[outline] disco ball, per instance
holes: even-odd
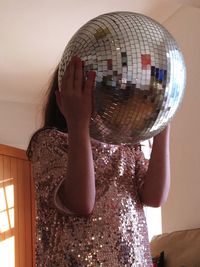
[[[174,115],[183,97],[186,80],[186,73],[184,61],[182,54],[176,42],[169,32],[162,26],[151,18],[137,13],[127,12],[116,12],[101,15],[89,21],[78,30],[67,45],[62,57],[59,67],[58,77],[59,89],[61,86],[61,81],[67,65],[72,57],[78,55],[84,63],[84,70],[85,76],[90,69],[96,71],[96,76],[94,92],[94,111],[92,115],[90,127],[90,133],[91,137],[102,142],[114,144],[133,144],[150,138],[154,136],[164,129]]]

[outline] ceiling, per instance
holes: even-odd
[[[11,101],[25,103],[38,103],[47,86],[51,74],[61,58],[64,49],[67,43],[74,33],[86,22],[94,17],[107,12],[126,10],[145,14],[155,19],[161,23],[171,16],[184,4],[189,4],[200,8],[200,0],[193,1],[153,0],[108,0],[103,0],[99,1],[91,0],[76,0],[72,1],[66,0],[45,0],[41,1],[15,0],[1,0],[0,5],[0,35],[1,39],[0,58],[0,101]]]

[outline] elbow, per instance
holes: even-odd
[[[88,217],[93,213],[95,202],[89,202],[84,203],[80,203],[82,204],[78,203],[78,205],[76,202],[76,205],[71,206],[71,210],[78,216],[84,217]]]
[[[92,215],[93,211],[93,209],[89,210],[85,210],[82,214],[79,214],[84,217],[90,217]]]
[[[159,208],[160,207],[165,203],[161,201],[150,201],[146,203],[144,203],[145,205],[153,208]]]
[[[91,215],[93,212],[94,206],[82,206],[84,207],[80,207],[73,211],[77,214],[77,215],[83,217],[87,217],[91,216]]]
[[[66,201],[66,199],[64,199],[62,203],[68,209],[75,215],[83,217],[89,217],[92,213],[94,208],[95,202],[96,201],[88,201],[74,202]]]
[[[82,201],[77,202],[76,205],[76,211],[77,215],[83,216],[85,217],[89,217],[93,212],[95,204],[95,195],[89,198],[86,198],[82,199]]]
[[[64,205],[77,216],[89,217],[93,212],[93,211],[95,204],[95,194],[81,195],[80,197],[80,193],[75,195],[76,194],[71,195],[68,193],[64,195],[63,200]]]
[[[146,187],[141,188],[140,193],[139,191],[139,196],[142,203],[146,206],[153,207],[153,208],[157,208],[163,206],[166,202],[168,197],[169,191],[169,186],[162,189],[150,190]]]
[[[166,197],[160,196],[154,197],[156,196],[151,197],[147,197],[143,195],[140,195],[140,199],[143,204],[144,205],[149,207],[158,208],[164,205],[167,199]]]
[[[142,201],[143,205],[154,208],[158,208],[162,206],[164,203],[163,202],[155,201]]]
[[[141,201],[144,206],[152,207],[153,208],[157,208],[161,207],[163,203],[159,201],[156,200],[144,199],[141,198]]]

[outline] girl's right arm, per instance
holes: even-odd
[[[68,144],[69,148],[68,153],[68,171],[66,175],[66,179],[60,192],[63,204],[70,210],[79,215],[89,215],[93,210],[95,202],[95,182],[94,167],[92,153],[89,130],[89,126],[92,109],[92,93],[95,77],[95,72],[89,72],[88,77],[83,86],[83,78],[82,63],[79,58],[74,57],[68,65],[62,81],[62,87],[61,92],[56,92],[57,103],[67,122],[68,128]]]

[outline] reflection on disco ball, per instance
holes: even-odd
[[[60,88],[62,78],[66,67],[73,55],[77,55],[85,62],[84,67],[85,73],[90,70],[96,71],[96,79],[94,91],[94,113],[91,118],[90,133],[93,138],[103,142],[114,144],[133,144],[151,138],[164,129],[175,113],[182,99],[184,91],[186,78],[184,60],[175,40],[165,28],[150,18],[137,13],[127,12],[115,12],[98,16],[87,23],[77,31],[68,44],[62,57],[59,67],[58,81]]]

